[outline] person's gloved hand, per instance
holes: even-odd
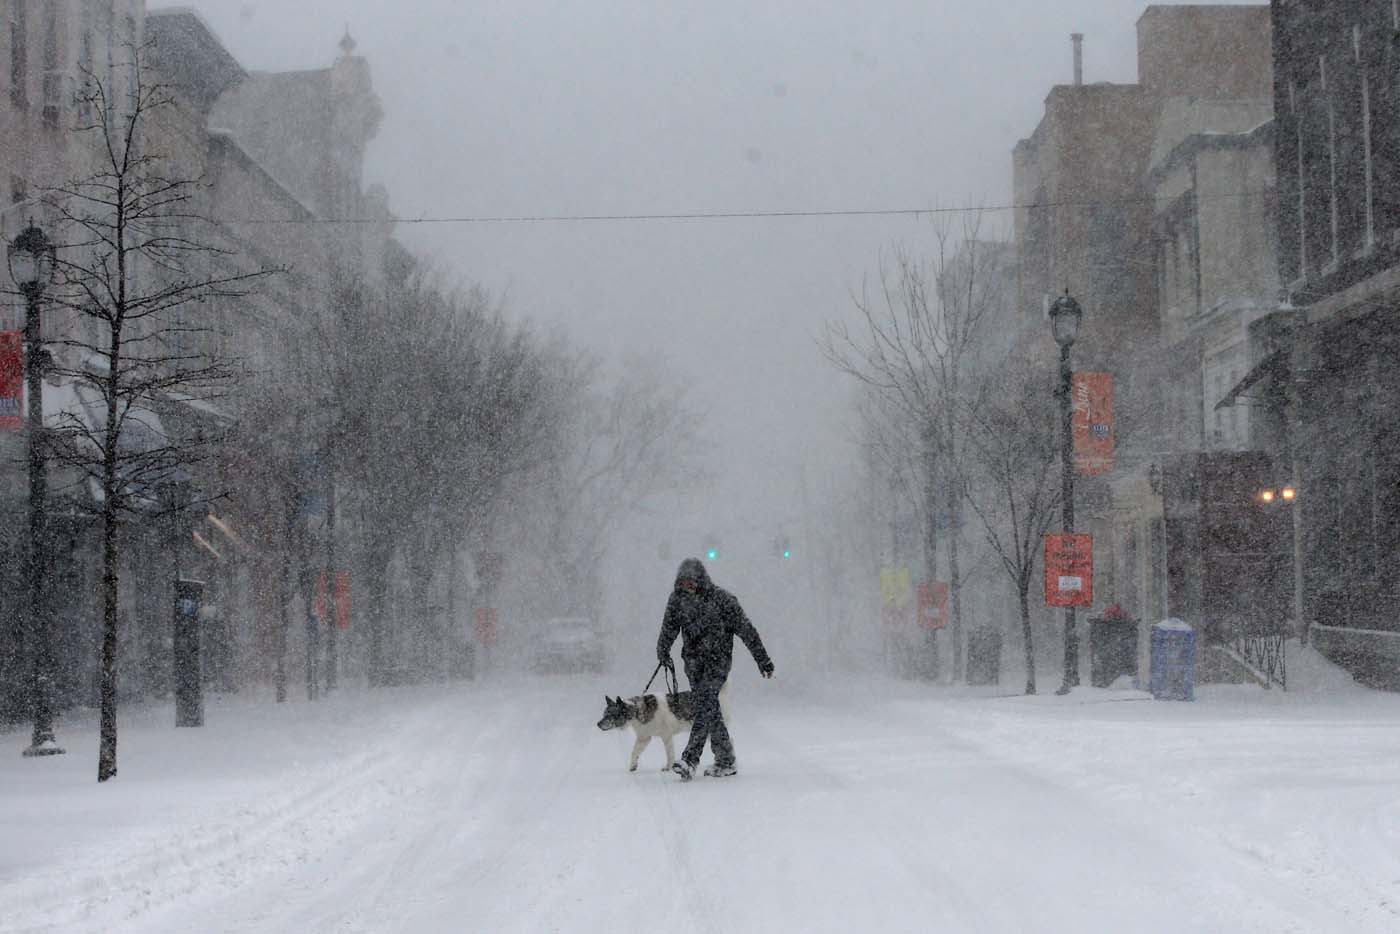
[[[775,669],[772,662],[768,661],[759,665],[759,669],[762,676],[764,679],[772,678]]]

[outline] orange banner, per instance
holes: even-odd
[[[1097,372],[1075,372],[1073,376],[1072,392],[1073,408],[1073,439],[1076,470],[1082,475],[1097,476],[1112,472],[1115,460],[1114,383],[1113,374]]]
[[[1085,534],[1051,534],[1045,536],[1045,552],[1044,559],[1046,604],[1050,607],[1090,607],[1093,602],[1093,547],[1092,536]]]

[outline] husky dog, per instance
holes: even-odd
[[[653,738],[660,737],[664,746],[666,761],[662,771],[671,771],[675,763],[673,739],[676,734],[689,731],[694,718],[694,706],[691,691],[685,691],[677,694],[645,695],[628,699],[605,697],[606,705],[603,716],[597,723],[598,728],[605,731],[631,726],[636,737],[629,761],[629,771],[637,771],[639,756]],[[720,693],[722,715],[728,720],[728,710],[726,701],[727,683]]]

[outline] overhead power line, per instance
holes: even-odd
[[[788,218],[889,217],[998,212],[1052,208],[1143,205],[1175,200],[1181,195],[1103,200],[1073,200],[959,207],[942,207],[871,209],[699,211],[672,213],[580,214],[420,216],[416,217],[366,218],[234,219],[226,219],[227,223],[254,225],[363,225],[384,224],[447,225],[528,224],[715,220],[779,219]],[[1247,198],[1265,195],[1265,190],[1196,196],[1197,202]]]

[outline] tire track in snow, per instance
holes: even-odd
[[[392,769],[382,748],[355,752],[296,776],[296,785],[261,800],[243,800],[174,833],[121,842],[115,852],[104,852],[77,866],[67,865],[50,875],[28,880],[6,894],[21,905],[44,905],[38,915],[19,913],[8,918],[22,932],[118,931],[125,924],[144,932],[153,917],[193,896],[237,890],[313,856],[353,824],[354,817],[345,804],[346,799],[365,796],[355,790],[381,783],[380,792],[368,796],[383,801],[394,796],[383,792],[382,774]],[[426,735],[434,726],[432,716],[415,716],[403,731],[392,731],[396,742]],[[47,889],[64,894],[52,898],[39,894]]]

